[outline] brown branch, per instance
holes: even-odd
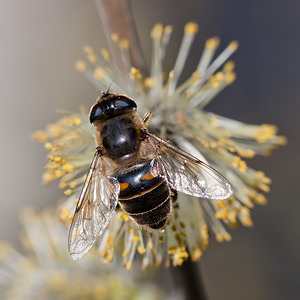
[[[118,46],[112,41],[111,36],[115,32],[122,39],[127,39],[130,44],[130,53],[132,65],[140,70],[143,75],[147,75],[147,68],[143,53],[141,48],[135,27],[134,23],[131,9],[130,4],[128,0],[95,0],[96,4],[104,29],[110,49],[111,49],[113,58],[121,68],[122,65],[121,58],[120,58]]]
[[[201,280],[199,264],[188,259],[188,260],[184,262],[181,266],[172,267],[171,271],[172,273],[175,286],[182,288],[185,294],[185,300],[207,300],[206,292],[205,291],[202,280]]]

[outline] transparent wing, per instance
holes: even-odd
[[[68,245],[70,254],[74,260],[80,258],[87,253],[96,241],[101,235],[108,224],[116,208],[119,192],[119,185],[116,179],[108,176],[105,174],[103,157],[97,152],[96,152],[89,170],[79,198],[69,232]]]
[[[195,157],[176,147],[172,144],[160,138],[153,134],[147,133],[155,147],[158,155],[165,170],[168,182],[173,189],[191,195],[198,197],[203,197],[211,199],[226,199],[232,195],[232,189],[230,183],[217,171]]]

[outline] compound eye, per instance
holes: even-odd
[[[101,108],[99,103],[95,104],[91,109],[90,114],[90,123],[92,123],[98,118],[102,115],[103,115],[103,110]]]
[[[118,96],[116,100],[115,101],[115,109],[119,110],[136,109],[137,107],[136,103],[131,99],[127,97],[122,96]]]

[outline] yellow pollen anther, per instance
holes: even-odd
[[[170,35],[172,33],[173,29],[174,28],[170,25],[167,25],[164,30],[164,32],[166,35]]]
[[[238,41],[232,41],[231,43],[230,41],[229,47],[230,47],[232,51],[236,51],[237,50],[239,45]]]
[[[72,195],[73,191],[71,189],[67,189],[69,190],[64,191],[64,194],[69,196]]]
[[[214,115],[211,117],[211,126],[214,128],[218,127],[217,126],[218,118],[219,120],[218,116]]]
[[[220,85],[220,81],[217,77],[217,73],[216,75],[212,75],[209,79],[209,81],[212,85],[214,88],[218,88]]]
[[[129,41],[126,39],[121,39],[119,43],[119,45],[120,49],[121,49],[125,50],[129,48]]]
[[[93,54],[89,54],[88,56],[88,60],[92,63],[96,63],[97,61],[97,57]]]
[[[60,213],[61,216],[68,216],[69,214],[69,210],[66,208],[61,208]]]
[[[110,253],[107,257],[108,262],[109,261],[112,261],[113,259],[113,255]]]
[[[234,156],[232,163],[232,167],[233,165],[234,167],[239,169],[242,172],[246,172],[247,170],[247,165],[245,161],[242,161],[240,157],[238,156]]]
[[[72,182],[69,184],[70,188],[74,189],[76,186],[77,185],[76,182],[72,181],[74,182]]]
[[[186,24],[185,27],[185,33],[194,35],[195,34],[198,32],[198,26],[197,24],[193,22],[190,22]]]
[[[48,139],[48,135],[43,131],[39,131],[35,132],[32,136],[32,139],[36,141],[42,142],[46,142]]]
[[[257,175],[260,177],[260,181],[261,179],[263,183],[267,184],[271,184],[272,181],[271,178],[267,177],[264,172],[260,171],[257,171]]]
[[[239,166],[239,170],[242,172],[246,172],[247,170],[247,166],[245,161],[240,161]]]
[[[192,76],[193,80],[197,81],[198,80],[201,78],[201,75],[199,70],[196,70],[196,71],[192,73]],[[173,72],[172,70],[171,72]]]
[[[73,219],[73,215],[69,213],[68,209],[64,208],[66,209],[64,209],[65,211],[61,213],[59,217],[60,219],[61,220],[68,223],[71,223]]]
[[[105,70],[103,68],[99,67],[98,67],[94,70],[93,75],[97,80],[102,80],[105,74]]]
[[[239,164],[239,163],[241,160],[239,156],[234,156],[232,163],[233,166],[237,168],[238,168]]]
[[[260,184],[259,187],[261,190],[267,193],[270,192],[270,187],[268,185],[264,184]]]
[[[221,72],[217,72],[215,75],[215,80],[222,81],[224,77],[224,74]]]
[[[265,177],[265,173],[262,171],[257,171],[256,173],[259,177],[264,178]]]
[[[153,78],[149,77],[145,79],[144,82],[145,86],[148,88],[152,87],[153,85],[154,87],[154,82],[155,82]]]
[[[225,212],[225,210],[218,210],[220,211],[216,211],[215,214],[216,218],[221,219],[225,218],[226,217]]]
[[[151,249],[153,249],[153,245],[154,246],[152,242],[148,242],[147,246]]]
[[[182,265],[182,264],[188,257],[189,256],[187,250],[186,252],[185,248],[177,248],[174,254],[173,255],[173,264],[174,266],[181,265]]]
[[[140,254],[144,254],[146,250],[144,247],[140,246],[138,246],[137,249]]]
[[[119,41],[119,37],[117,33],[113,33],[111,36],[112,41],[116,43]]]
[[[63,170],[70,173],[71,172],[74,170],[74,166],[70,164],[64,164],[62,167]]]
[[[132,264],[130,262],[126,262],[128,263],[125,263],[125,267],[128,271],[129,270],[132,268]]]
[[[69,214],[67,220],[67,222],[71,223],[73,219],[73,214]]]
[[[55,176],[58,178],[62,176],[63,175],[61,171],[59,170],[55,170]]]
[[[241,156],[248,158],[253,158],[255,156],[255,152],[251,149],[245,149],[242,151],[238,151],[238,154]]]
[[[277,132],[277,127],[273,125],[265,124],[263,124],[257,128],[256,131],[256,140],[259,142],[264,142],[273,139]]]
[[[110,234],[107,236],[106,247],[108,248],[112,248],[112,238]]]
[[[139,236],[134,236],[133,241],[138,243],[140,241]]]
[[[246,207],[242,206],[244,207],[241,207],[239,213],[239,217],[243,225],[248,226],[252,226],[252,220],[250,218],[250,210]]]
[[[81,125],[82,122],[81,119],[77,118],[75,118],[74,123],[77,125]]]
[[[168,254],[174,254],[175,253],[177,248],[174,246],[173,247],[169,247],[168,252]]]
[[[87,45],[86,47],[85,45],[83,49],[85,53],[90,54],[94,53],[94,49],[90,46]]]
[[[43,146],[47,149],[51,149],[53,147],[51,143],[47,143]]]
[[[236,221],[236,217],[237,215],[235,211],[232,211],[228,213],[228,218],[230,222],[235,223]]]
[[[121,214],[121,219],[123,219],[125,221],[129,221],[129,217],[124,213]]]
[[[235,81],[236,77],[236,74],[232,72],[228,73],[225,75],[225,80],[227,84],[231,84]]]
[[[62,161],[62,158],[61,157],[55,157],[52,159],[56,162],[58,162]]]
[[[151,38],[154,39],[160,39],[162,37],[163,29],[163,25],[159,23],[157,24],[153,27],[153,28],[151,32]]]
[[[42,179],[44,184],[48,184],[54,180],[56,179],[56,177],[53,173],[47,172],[46,172],[42,175]]]
[[[266,198],[263,194],[259,193],[257,193],[256,197],[254,199],[255,202],[259,204],[262,204],[263,205],[267,203],[267,199]]]
[[[67,185],[65,182],[60,182],[59,187],[59,188],[64,189],[68,186]]]
[[[47,132],[48,130],[51,137],[52,138],[57,138],[61,136],[62,130],[62,125],[65,125],[63,124],[51,124],[47,125]],[[62,120],[65,122],[65,119]]]
[[[208,39],[205,44],[205,47],[210,49],[213,50],[217,48],[219,46],[220,40],[218,37],[215,37]]]
[[[227,241],[231,241],[232,239],[231,235],[228,233],[227,232],[224,236],[224,239]]]
[[[191,255],[191,257],[192,261],[196,261],[201,257],[202,253],[202,251],[198,248],[194,250],[193,251]]]
[[[160,266],[162,262],[162,259],[161,258],[157,258],[157,259],[155,263],[156,267]]]
[[[76,67],[77,71],[81,72],[85,71],[87,67],[85,62],[83,61],[77,61],[75,64],[75,69]]]
[[[227,72],[231,72],[233,71],[235,67],[235,63],[233,61],[229,61],[227,62],[226,62],[223,68],[224,72],[227,73]]]
[[[224,200],[223,202],[222,200],[218,202],[217,205],[219,208],[223,208],[224,206]]]
[[[131,67],[130,76],[133,80],[138,79],[136,80],[142,79],[142,75],[139,70],[133,67]]]
[[[109,61],[110,59],[110,54],[108,50],[106,49],[102,49],[101,51],[102,57],[103,55],[104,60]]]
[[[209,238],[208,228],[207,224],[203,224],[201,230],[201,235],[204,240],[208,240]]]
[[[282,136],[278,136],[277,138],[278,140],[278,144],[281,145],[286,145],[288,141],[286,137]]]
[[[219,233],[217,233],[216,236],[216,240],[219,242],[223,242],[224,241],[224,237]]]

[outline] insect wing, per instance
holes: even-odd
[[[119,184],[116,179],[105,175],[103,157],[97,152],[96,152],[80,195],[72,222],[69,233],[68,244],[70,254],[74,260],[80,258],[89,251],[92,246],[101,235],[108,224],[116,208],[119,192]]]
[[[148,133],[151,141],[155,146],[158,155],[164,168],[168,182],[172,188],[183,193],[198,197],[202,197],[212,199],[226,199],[232,195],[232,189],[230,183],[217,171],[197,158],[178,148],[172,144],[160,138],[153,134]]]

